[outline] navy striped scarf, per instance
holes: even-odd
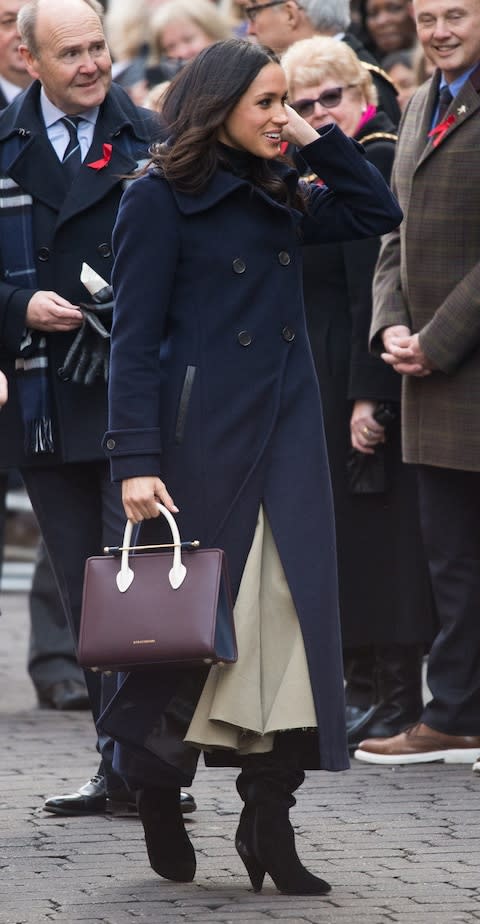
[[[8,168],[20,151],[24,136],[19,133],[11,137],[3,147],[0,181],[0,249],[4,281],[17,288],[37,288],[37,276],[34,257],[32,211],[32,197],[23,191],[8,175]],[[25,452],[29,455],[54,452],[51,400],[48,373],[48,362],[46,338],[38,331],[26,330],[15,365],[19,400],[23,419]]]

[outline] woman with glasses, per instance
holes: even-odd
[[[335,505],[341,619],[345,661],[348,741],[351,750],[374,729],[377,737],[386,737],[416,720],[421,704],[421,660],[432,634],[429,581],[419,534],[415,479],[412,469],[401,462],[399,399],[399,379],[368,353],[368,334],[371,316],[371,287],[380,240],[371,240],[312,246],[304,248],[304,288],[308,329],[321,390]],[[291,106],[319,132],[334,124],[363,145],[367,158],[389,179],[397,136],[385,113],[376,110],[376,96],[370,74],[346,44],[320,36],[294,44],[281,60],[287,76]],[[324,177],[315,178],[307,167],[308,180],[322,183]],[[383,484],[375,474],[383,466]],[[357,475],[365,469],[363,482]],[[396,418],[386,424],[386,415]]]
[[[323,895],[331,886],[304,868],[296,853],[289,812],[307,767],[340,770],[347,768],[332,508],[319,393],[305,326],[301,277],[301,241],[361,238],[396,227],[402,216],[387,186],[362,153],[335,125],[318,133],[287,104],[286,78],[273,51],[246,41],[232,40],[207,47],[174,78],[164,100],[163,115],[172,135],[153,151],[152,165],[124,194],[115,231],[115,299],[110,380],[110,430],[105,440],[114,479],[121,481],[125,513],[134,523],[147,519],[159,527],[157,499],[177,515],[181,534],[225,549],[232,582],[239,653],[238,664],[205,670],[172,668],[130,673],[101,722],[118,742],[116,767],[136,791],[151,865],[161,877],[188,882],[195,876],[196,858],[179,810],[179,785],[192,778],[200,749],[207,763],[241,768],[236,787],[244,804],[236,834],[236,847],[256,892],[268,872],[280,892]],[[280,159],[282,140],[298,146],[311,170],[322,173],[330,189],[299,183],[297,171]]]

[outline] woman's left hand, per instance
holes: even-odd
[[[365,400],[357,400],[354,404],[350,422],[351,440],[353,448],[365,454],[373,454],[376,445],[385,442],[385,430],[383,426],[377,422],[373,416],[377,406],[376,402]]]
[[[317,140],[319,136],[317,131],[311,126],[290,106],[286,103],[285,108],[285,113],[288,117],[288,122],[282,129],[282,140],[301,148]]]

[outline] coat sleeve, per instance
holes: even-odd
[[[14,356],[18,355],[26,327],[25,320],[28,303],[36,290],[17,289],[0,279],[0,343],[2,348]]]
[[[373,280],[372,295],[373,299],[372,318],[369,335],[370,347],[373,353],[380,354],[383,350],[383,345],[380,334],[384,328],[395,325],[404,325],[411,329],[411,317],[401,287],[400,232],[397,227],[383,238]],[[396,163],[394,163],[392,174],[392,190],[396,191]]]
[[[480,341],[480,262],[478,262],[462,280],[458,283],[439,307],[430,321],[419,333],[420,346],[435,368],[445,373],[452,373],[473,350],[478,348]]]
[[[377,236],[389,232],[401,223],[402,212],[394,196],[378,170],[366,159],[363,149],[355,140],[349,138],[335,125],[330,125],[321,131],[318,139],[300,150],[300,154],[310,167],[325,183],[324,188],[313,184],[307,186],[307,213],[302,224],[305,243],[339,242]]]
[[[381,241],[377,238],[370,238],[365,240],[348,242],[343,245],[344,269],[347,287],[351,321],[351,349],[348,397],[352,400],[362,399],[398,401],[400,397],[400,378],[393,370],[377,357],[370,353],[368,347],[368,338],[372,315],[372,286],[375,267]],[[381,173],[386,182],[389,182],[394,158],[395,146],[393,140],[381,140],[368,143],[365,148],[367,158]]]
[[[109,387],[109,429],[102,444],[109,457],[113,481],[133,476],[159,474],[161,461],[160,404],[162,398],[159,377],[159,353],[173,288],[179,249],[179,215],[168,185],[158,176],[148,175],[135,181],[123,196],[114,230],[113,241],[115,257],[112,279],[115,300],[112,333]]]

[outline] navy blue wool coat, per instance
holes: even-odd
[[[225,548],[235,597],[255,530],[259,505],[264,504],[301,623],[318,721],[320,768],[338,770],[349,766],[345,743],[342,663],[338,613],[333,513],[319,390],[306,331],[302,292],[302,241],[336,241],[380,235],[400,223],[401,212],[379,173],[367,162],[360,147],[331,125],[320,138],[302,150],[302,155],[329,188],[310,187],[307,215],[281,204],[230,171],[219,168],[203,192],[194,196],[178,192],[154,170],[134,183],[123,198],[114,235],[115,260],[113,278],[116,302],[112,342],[110,393],[110,429],[104,441],[115,480],[138,475],[160,475],[180,509],[178,520],[181,536]],[[134,744],[137,724],[132,701],[121,737]],[[291,185],[299,182],[296,170],[277,162],[273,166]],[[143,681],[136,675],[137,690]]]

